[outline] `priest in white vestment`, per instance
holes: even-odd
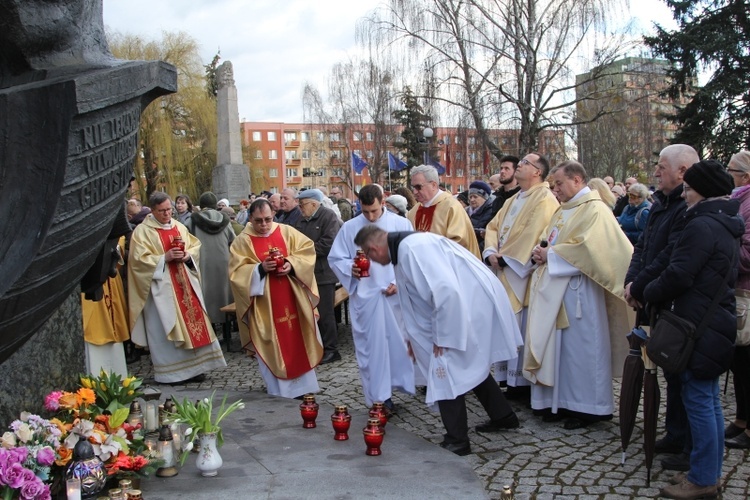
[[[485,247],[482,257],[491,267],[506,290],[517,319],[521,332],[525,331],[528,305],[526,301],[529,279],[535,267],[531,254],[559,204],[545,180],[549,172],[549,164],[546,158],[536,153],[530,153],[519,161],[514,175],[521,190],[508,199],[496,215],[486,226]],[[514,393],[513,388],[525,387],[523,394],[527,395],[530,382],[524,378],[522,373],[523,355],[523,346],[518,356],[509,361],[495,364],[493,370],[495,381],[507,381],[508,391],[505,395],[510,398]]]
[[[524,357],[524,376],[533,382],[531,397],[532,409],[546,411],[550,418],[569,416],[564,428],[576,429],[600,420],[610,419],[614,408],[612,355],[627,349],[624,332],[629,330],[623,284],[632,247],[609,209],[596,192],[586,187],[587,177],[584,167],[575,161],[566,161],[553,169],[554,190],[561,204],[544,233],[548,247],[537,245],[533,251],[534,260],[541,264],[532,277],[529,294],[529,306]]]
[[[522,342],[515,316],[503,287],[488,268],[469,251],[447,238],[430,233],[407,232],[387,233],[373,224],[358,231],[355,241],[372,260],[383,265],[393,263],[407,338],[419,369],[427,378],[426,404],[437,404],[447,433],[441,446],[459,455],[471,453],[464,394],[473,390],[490,417],[490,421],[476,427],[479,432],[489,432],[519,427],[518,419],[490,374],[491,363],[513,358]]]
[[[409,220],[387,210],[384,205],[382,188],[374,183],[362,188],[358,196],[361,206],[361,214],[343,224],[336,237],[328,257],[330,266],[349,295],[349,305],[355,351],[367,407],[377,401],[384,402],[389,410],[393,411],[392,389],[414,394],[414,366],[409,356],[400,315],[394,272],[391,264],[383,265],[372,261],[368,277],[360,278],[359,269],[353,263],[358,247],[354,242],[355,235],[364,227],[373,224],[388,232],[413,230]]]
[[[207,315],[199,275],[200,241],[189,233],[185,226],[171,218],[172,202],[166,194],[157,191],[150,198],[151,213],[134,231],[131,238],[128,267],[128,293],[132,342],[138,345],[148,346],[154,369],[154,379],[160,383],[178,383],[188,381],[201,381],[209,370],[226,366],[222,351]]]

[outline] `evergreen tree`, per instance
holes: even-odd
[[[644,39],[656,54],[674,62],[670,75],[675,79],[667,91],[672,98],[689,97],[687,104],[678,108],[669,118],[681,127],[672,142],[690,144],[705,155],[728,160],[730,155],[742,148],[750,148],[750,12],[746,0],[666,0],[680,28],[674,31],[667,31],[658,25],[656,35]],[[696,89],[694,83],[699,72],[708,72],[710,76],[706,84]]]
[[[422,107],[413,93],[410,87],[406,86],[401,95],[401,102],[403,109],[395,110],[392,117],[404,127],[400,135],[401,138],[394,141],[394,145],[402,154],[402,159],[406,162],[408,166],[406,170],[406,182],[409,183],[411,168],[423,163],[423,156],[428,145],[426,140],[423,135],[423,131],[429,124],[431,117],[425,114]]]

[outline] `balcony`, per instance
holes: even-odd
[[[289,166],[297,166],[301,164],[301,160],[298,158],[294,158],[290,159],[286,159],[285,163]]]
[[[299,147],[300,145],[300,141],[298,140],[289,140],[285,141],[285,146],[288,147]]]
[[[301,184],[302,182],[302,177],[298,176],[293,176],[295,177],[287,177],[287,184]]]
[[[340,148],[344,146],[344,143],[341,141],[337,141],[333,140],[331,141],[330,142],[330,147],[333,148]]]

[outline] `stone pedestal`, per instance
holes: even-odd
[[[212,188],[218,199],[227,198],[232,205],[238,205],[240,200],[248,198],[250,190],[250,179],[249,170],[246,165],[220,165],[214,168],[212,176]]]

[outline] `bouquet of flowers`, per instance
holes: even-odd
[[[123,379],[118,373],[108,373],[102,369],[99,376],[95,377],[86,375],[80,375],[80,383],[83,388],[92,389],[95,393],[96,399],[95,403],[100,410],[100,412],[106,410],[110,412],[123,408],[127,409],[132,401],[144,394],[138,391],[142,384],[142,379],[132,376]]]
[[[244,407],[242,400],[238,400],[227,406],[226,404],[227,396],[225,395],[215,416],[213,403],[215,392],[214,390],[210,398],[205,398],[194,403],[185,398],[182,402],[175,401],[176,412],[170,415],[177,422],[188,424],[189,427],[185,433],[189,435],[193,433],[202,434],[217,433],[217,446],[221,447],[223,444],[223,437],[220,424],[223,419],[238,409],[243,409]],[[192,443],[189,443],[186,447],[181,458],[183,464],[187,454],[192,448]]]
[[[14,498],[19,498],[23,500],[51,500],[50,488],[31,470],[23,465],[29,461],[28,449],[22,446],[9,449],[4,446],[0,448],[0,494],[4,500],[10,500]]]
[[[25,456],[21,465],[30,470],[43,481],[49,480],[50,469],[56,459],[56,451],[60,444],[61,430],[53,423],[39,416],[26,412],[22,412],[19,419],[12,422],[10,426],[10,431],[4,433],[1,438],[2,448],[6,450],[25,450]]]

